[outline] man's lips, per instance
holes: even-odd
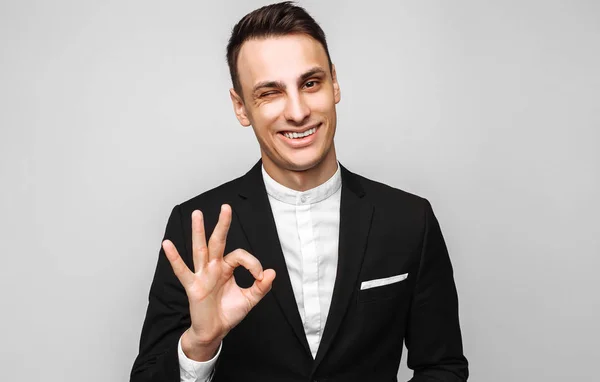
[[[279,134],[292,133],[304,133],[309,130],[313,128],[318,128],[320,127],[322,123],[318,123],[313,125],[299,129],[293,130],[283,130],[278,132]]]
[[[306,147],[310,145],[315,141],[320,129],[321,123],[318,124],[301,130],[300,129],[294,132],[286,131],[282,131],[278,133],[281,138],[285,144],[293,148],[299,148]],[[295,137],[289,135],[293,134],[297,134],[306,132],[311,130],[315,131],[310,134],[305,136],[297,136]]]

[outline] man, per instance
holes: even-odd
[[[463,355],[458,316],[458,304],[450,260],[438,224],[427,200],[353,174],[338,163],[335,150],[336,110],[341,94],[323,31],[303,9],[288,2],[263,7],[248,14],[234,27],[227,51],[233,85],[230,94],[236,116],[243,126],[252,126],[261,148],[261,160],[245,175],[174,207],[170,216],[149,297],[149,305],[141,337],[140,351],[132,370],[131,381],[395,381],[405,339],[408,350],[408,366],[414,370],[414,381],[463,381],[468,378],[467,361]]]

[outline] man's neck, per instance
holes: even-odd
[[[295,171],[279,167],[262,153],[262,160],[264,168],[270,177],[280,184],[288,188],[298,191],[305,191],[316,187],[324,183],[332,177],[337,170],[338,165],[335,151],[335,147],[332,147],[323,160],[315,166],[309,169],[302,171]]]

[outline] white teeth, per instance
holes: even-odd
[[[288,132],[284,133],[284,136],[291,139],[300,138],[308,136],[313,134],[316,132],[316,128],[312,128],[302,133],[292,132]]]

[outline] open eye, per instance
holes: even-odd
[[[316,90],[319,88],[320,82],[321,81],[315,80],[309,80],[311,81],[307,81],[304,85],[304,88],[308,90]]]

